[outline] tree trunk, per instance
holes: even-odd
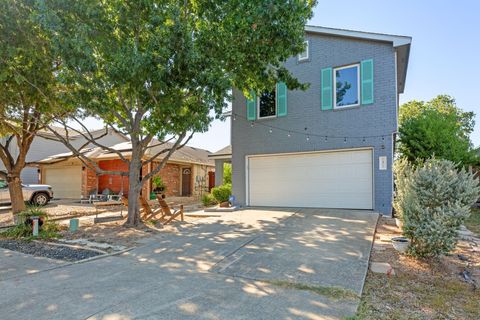
[[[129,170],[129,180],[128,203],[128,213],[127,220],[124,226],[130,227],[137,226],[140,222],[139,202],[139,198],[142,187],[141,176],[140,176],[142,164],[141,160],[141,156],[132,151],[132,157],[130,161]]]
[[[17,218],[17,214],[26,209],[26,208],[23,196],[21,180],[19,174],[8,174],[7,179],[9,190],[13,214],[15,223],[18,224],[19,222]]]

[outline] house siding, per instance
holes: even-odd
[[[246,205],[246,155],[267,154],[360,148],[373,148],[374,178],[374,210],[386,215],[391,215],[392,205],[393,178],[392,173],[393,149],[392,135],[397,129],[397,99],[395,57],[395,51],[391,43],[376,42],[313,34],[306,34],[310,49],[308,62],[297,62],[297,57],[287,60],[286,66],[302,83],[310,83],[310,87],[305,91],[287,91],[288,114],[284,117],[255,121],[259,124],[252,126],[246,119],[246,99],[240,91],[234,90],[234,99],[232,105],[233,113],[240,115],[232,124],[232,138],[233,192],[239,205]],[[367,105],[341,110],[321,110],[321,72],[323,68],[334,67],[357,63],[367,59],[374,59],[374,103]],[[311,134],[308,142],[305,135],[292,133],[290,137],[284,132],[273,129],[272,133],[260,124]],[[387,156],[387,170],[379,171],[379,156]],[[314,136],[315,134],[339,137],[359,137],[357,138],[348,138],[346,142],[341,138],[334,139]],[[381,136],[374,138],[367,138],[370,136]]]

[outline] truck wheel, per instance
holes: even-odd
[[[35,205],[39,206],[43,206],[47,204],[49,201],[50,200],[47,194],[40,192],[41,193],[36,193],[32,199],[32,203]]]

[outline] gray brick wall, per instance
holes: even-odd
[[[372,147],[374,151],[374,210],[390,216],[392,205],[392,166],[393,154],[392,133],[397,130],[397,99],[395,75],[395,51],[391,44],[378,42],[358,40],[314,34],[306,34],[310,47],[310,61],[298,63],[296,57],[289,59],[286,63],[287,68],[302,82],[311,83],[307,91],[288,91],[288,116],[257,121],[271,126],[316,134],[332,136],[376,136],[385,135],[385,137],[369,138],[364,142],[362,138],[350,139],[345,143],[343,138],[327,140],[311,136],[309,141],[303,136],[293,134],[289,138],[285,132],[274,131],[270,134],[268,129],[260,125],[252,125],[241,116],[232,121],[233,175],[233,192],[239,204],[245,205],[246,198],[245,159],[247,155],[368,147]],[[320,104],[320,73],[322,68],[340,66],[359,62],[366,59],[374,59],[374,104],[347,109],[322,111]],[[234,90],[233,113],[246,116],[246,100],[242,93]],[[379,171],[378,156],[387,156],[388,166],[386,171]]]

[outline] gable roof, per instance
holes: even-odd
[[[304,30],[308,33],[323,34],[333,36],[366,40],[391,43],[395,50],[396,50],[397,82],[398,93],[403,93],[404,91],[411,44],[412,38],[408,36],[395,35],[379,33],[333,28],[319,26],[307,25]]]
[[[169,159],[169,161],[188,163],[193,163],[203,165],[207,165],[214,166],[214,161],[207,156],[211,154],[208,150],[187,146],[184,147],[175,151]],[[80,151],[87,157],[94,160],[105,160],[118,158],[118,154],[115,152],[106,150],[99,147],[93,148],[86,148]],[[174,145],[169,142],[161,142],[153,138],[145,154],[145,158],[150,158],[163,150],[169,148]],[[129,157],[131,154],[132,146],[130,141],[114,144],[110,148],[120,152],[125,157]],[[71,152],[67,152],[50,156],[37,162],[47,164],[56,162],[62,159],[67,159],[75,157]],[[158,159],[159,161],[163,158],[161,154]]]
[[[231,159],[232,154],[232,150],[231,145],[229,145],[221,149],[214,153],[209,154],[209,156],[207,156],[211,159]]]

